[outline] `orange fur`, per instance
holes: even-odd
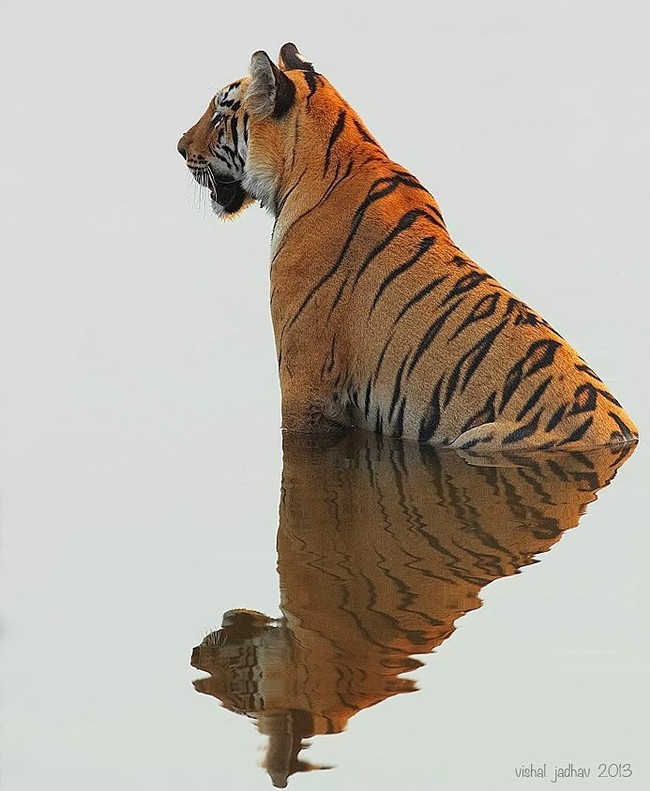
[[[335,426],[354,426],[434,444],[485,450],[533,448],[578,448],[636,440],[637,429],[607,388],[564,339],[539,316],[462,253],[449,236],[436,201],[417,179],[390,159],[340,94],[285,44],[278,69],[263,53],[255,53],[253,75],[228,86],[215,98],[236,96],[235,109],[222,106],[223,119],[211,126],[211,108],[178,145],[212,167],[217,179],[237,178],[242,192],[227,205],[213,202],[219,214],[231,214],[259,199],[275,217],[271,251],[271,308],[279,366],[283,428],[296,431],[326,430]],[[228,148],[242,144],[242,134],[227,136],[246,119],[245,164],[227,169]],[[247,97],[255,95],[254,107],[247,106]]]

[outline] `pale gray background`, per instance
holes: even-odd
[[[280,468],[279,401],[267,296],[269,218],[256,207],[235,223],[220,224],[200,204],[174,146],[180,134],[197,119],[215,89],[245,73],[251,52],[294,40],[355,106],[390,154],[410,169],[435,193],[458,244],[552,322],[604,377],[641,427],[647,427],[648,249],[648,15],[646,2],[551,2],[308,3],[4,1],[0,26],[2,222],[0,450],[2,628],[1,785],[6,791],[211,788],[264,789],[270,784],[257,766],[259,737],[252,725],[191,690],[190,650],[232,605],[278,612],[274,548]],[[499,789],[531,787],[513,779],[513,767],[525,761],[633,761],[637,775],[630,781],[573,781],[576,787],[648,788],[647,713],[649,707],[647,590],[648,524],[645,493],[650,465],[644,444],[583,521],[542,563],[487,589],[485,607],[462,620],[459,630],[417,674],[423,691],[387,702],[354,718],[347,734],[317,739],[308,757],[340,768],[291,781],[293,788]]]

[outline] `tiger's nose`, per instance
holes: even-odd
[[[185,135],[179,141],[177,145],[177,149],[178,151],[184,159],[187,159],[187,146],[185,140]]]

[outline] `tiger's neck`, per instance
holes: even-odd
[[[286,164],[277,180],[273,200],[268,206],[275,218],[271,244],[272,264],[281,254],[290,238],[295,238],[303,252],[312,249],[317,253],[324,238],[330,241],[340,238],[342,245],[349,232],[355,237],[359,232],[371,245],[373,237],[382,238],[395,224],[395,218],[413,215],[429,216],[437,226],[438,243],[442,246],[452,244],[436,201],[412,174],[390,159],[376,143],[354,138],[332,147],[327,140],[307,151],[305,145],[287,152]]]
[[[396,165],[380,150],[358,148],[347,150],[341,147],[336,156],[328,160],[307,152],[300,152],[289,158],[285,169],[278,180],[274,201],[268,207],[274,216],[274,224],[272,238],[272,255],[287,234],[304,219],[310,218],[306,225],[313,227],[313,221],[318,225],[318,216],[325,217],[331,222],[335,214],[334,207],[339,206],[339,216],[347,215],[349,210],[354,208],[356,197],[366,195],[378,179],[388,178]]]
[[[307,207],[312,199],[320,199],[324,194],[334,190],[337,184],[345,178],[358,178],[362,169],[372,162],[376,168],[388,168],[393,164],[354,111],[341,96],[329,86],[325,86],[303,104],[281,124],[256,124],[252,126],[246,158],[246,174],[243,185],[278,221],[285,218],[296,206]]]

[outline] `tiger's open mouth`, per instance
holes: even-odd
[[[242,206],[246,197],[246,193],[242,186],[241,181],[220,177],[210,165],[210,177],[207,184],[213,204],[217,204],[224,211],[228,213],[237,212]]]
[[[219,173],[209,164],[199,168],[189,166],[192,176],[201,186],[208,189],[214,210],[218,214],[236,213],[241,209],[247,197],[241,181]]]

